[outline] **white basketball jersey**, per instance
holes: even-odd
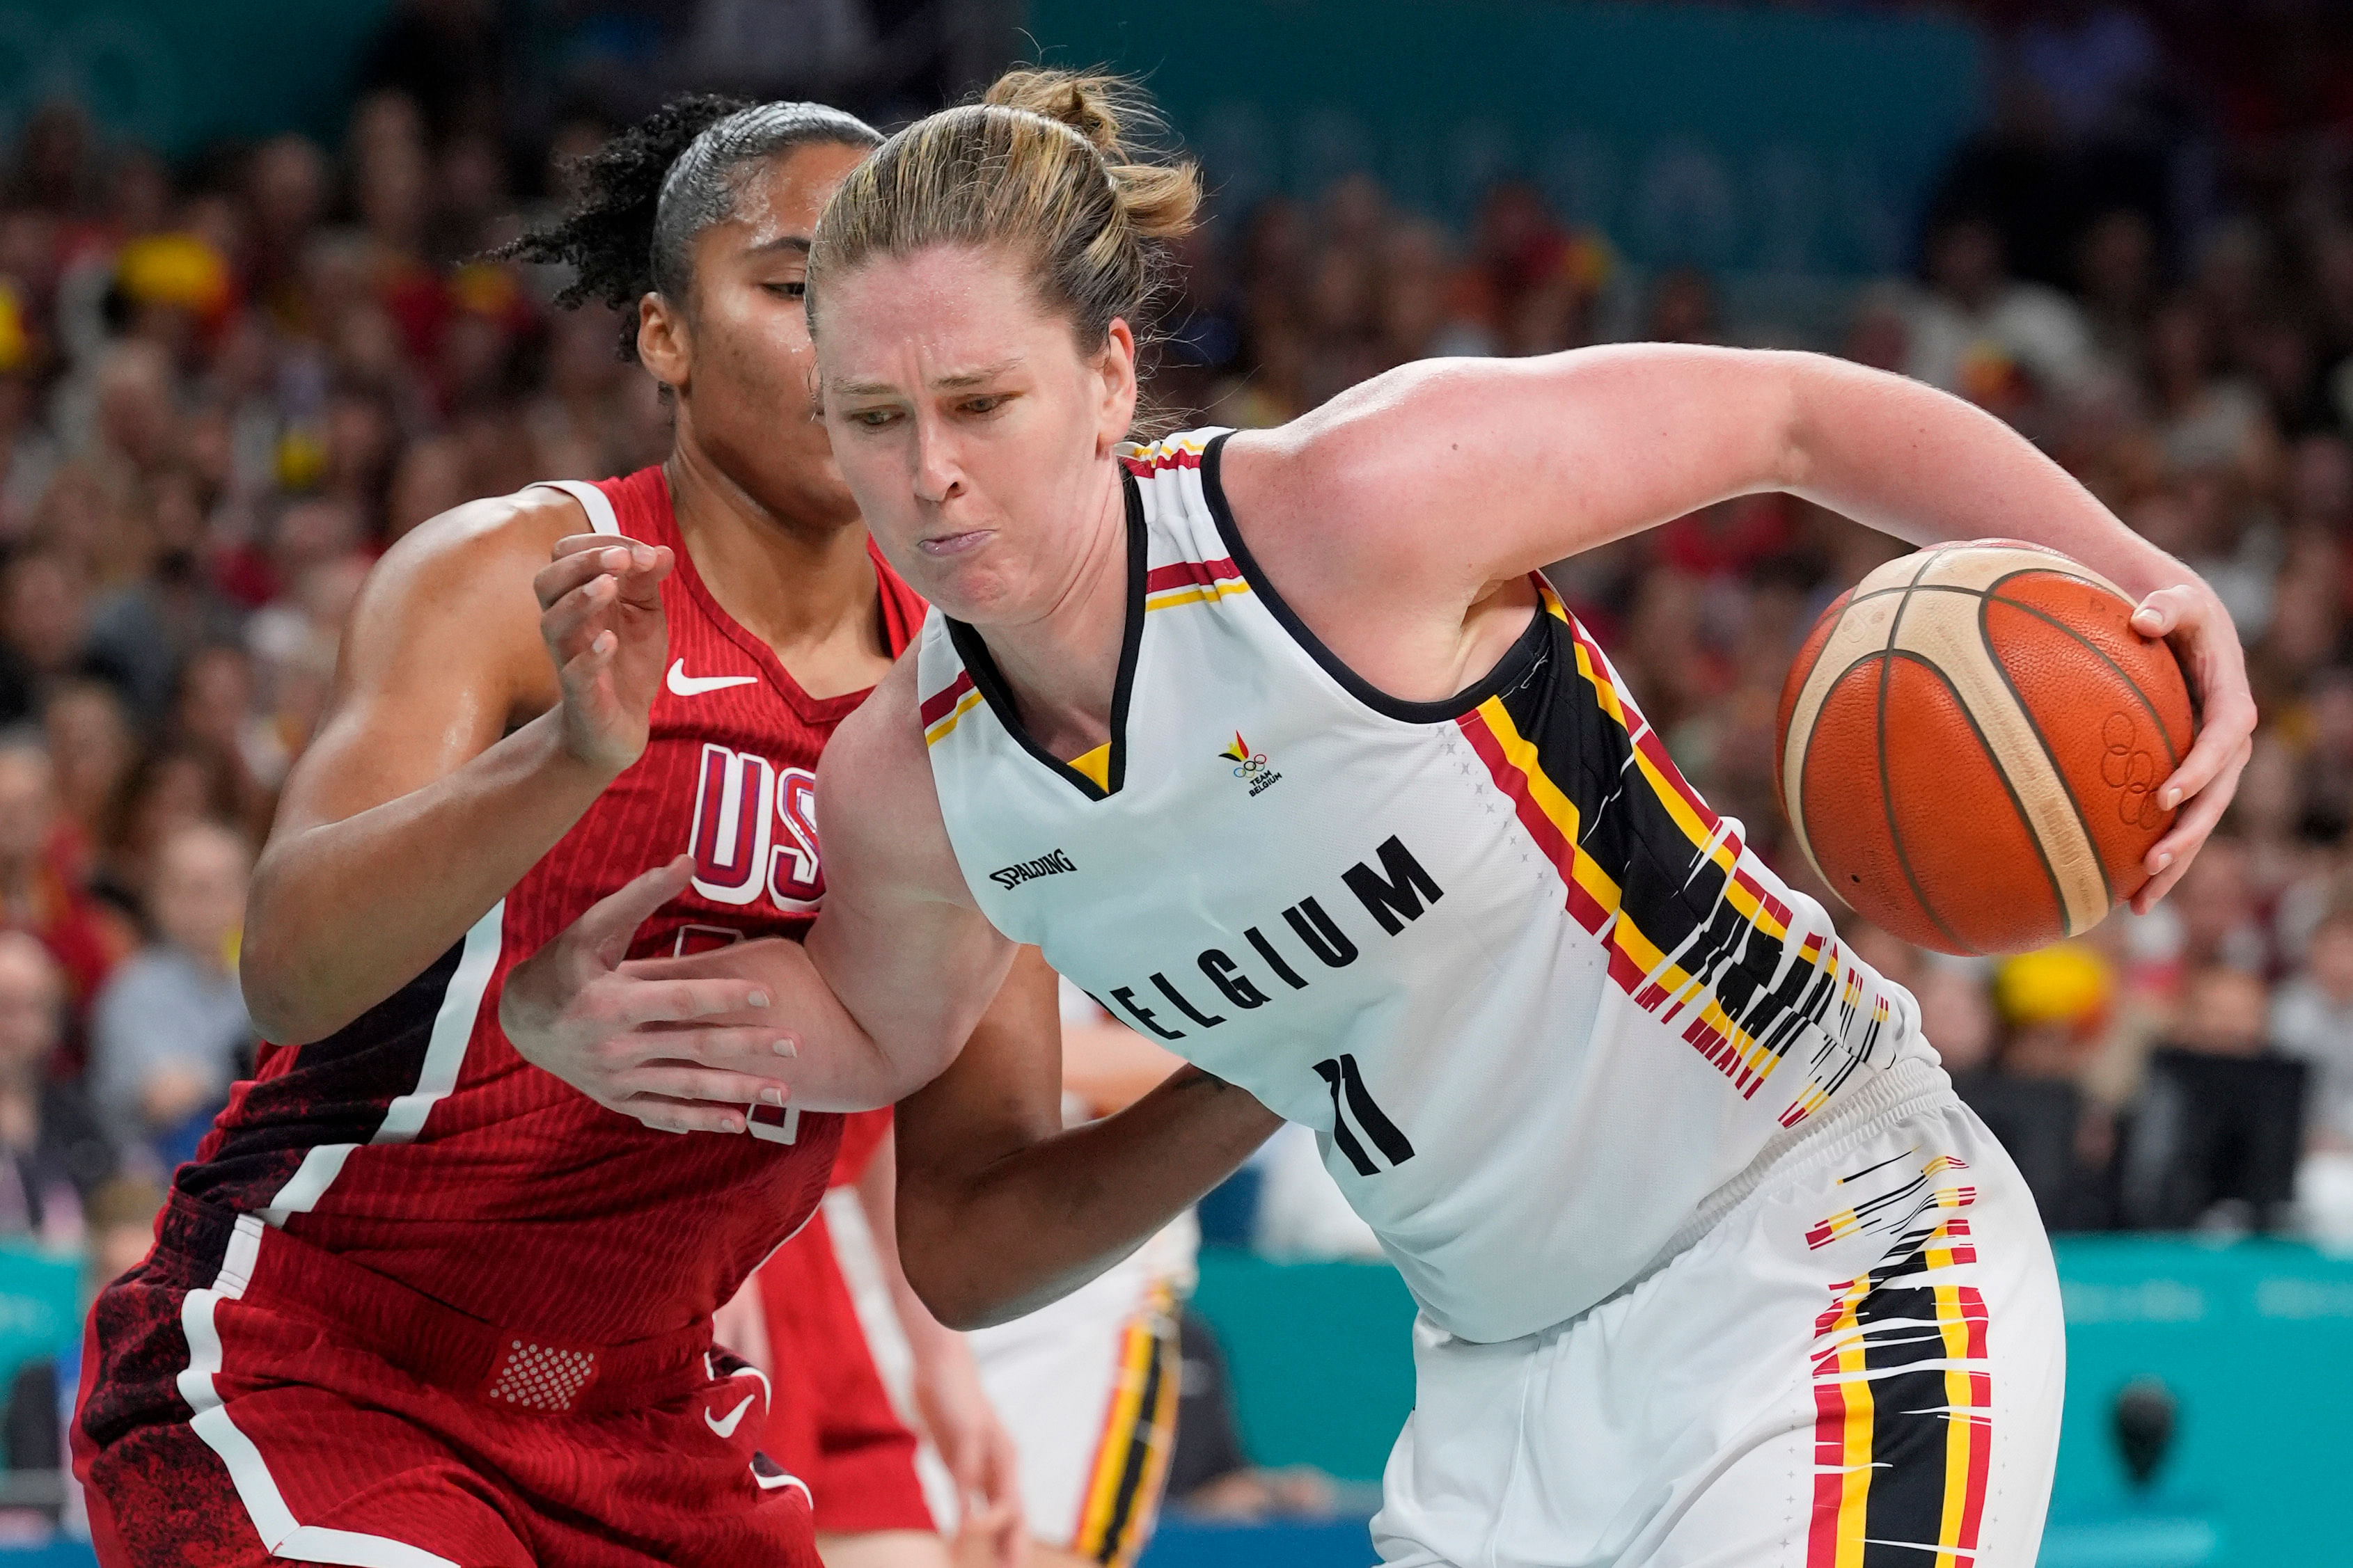
[[[1130,599],[1105,766],[1083,771],[1032,744],[977,633],[933,610],[919,645],[923,719],[946,827],[964,874],[987,917],[1134,1026],[1319,1133],[1326,1164],[1434,1320],[1462,1338],[1493,1342],[1535,1331],[1609,1296],[1662,1254],[1715,1194],[1829,1105],[1905,1057],[1924,1057],[1914,1001],[1846,951],[1820,904],[1788,889],[1683,781],[1596,646],[1547,587],[1533,623],[1485,680],[1447,702],[1402,702],[1373,689],[1334,658],[1275,595],[1236,531],[1217,479],[1223,431],[1198,431],[1126,451]]]

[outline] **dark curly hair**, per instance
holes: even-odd
[[[570,265],[576,276],[555,298],[566,309],[595,300],[627,312],[618,350],[626,360],[636,358],[636,301],[649,290],[683,301],[691,292],[692,245],[702,230],[732,216],[737,169],[801,145],[818,143],[871,147],[880,144],[881,135],[858,118],[824,105],[786,101],[754,103],[725,96],[699,94],[675,100],[580,160],[585,195],[576,209],[556,223],[527,233],[494,253],[501,258]]]

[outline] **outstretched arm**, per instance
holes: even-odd
[[[1186,1065],[1125,1110],[1065,1131],[1056,982],[1034,950],[1024,949],[1006,992],[1022,996],[1023,1006],[993,1011],[946,1072],[898,1106],[898,1239],[908,1279],[934,1314],[953,1327],[970,1329],[1007,1321],[1069,1293],[1121,1260],[1238,1168],[1281,1124],[1281,1119],[1244,1090]]]
[[[1922,384],[1814,354],[1636,343],[1520,361],[1425,361],[1372,380],[1281,430],[1236,437],[1227,455],[1227,490],[1257,552],[1314,625],[1312,602],[1387,604],[1401,591],[1430,595],[1403,613],[1457,617],[1504,583],[1555,561],[1739,494],[1788,490],[1919,545],[1998,535],[2058,549],[2104,574],[2140,601],[2135,629],[2172,640],[2200,704],[2200,734],[2159,797],[2185,809],[2148,857],[2152,879],[2134,902],[2144,910],[2168,889],[2223,813],[2248,752],[2255,715],[2237,636],[2215,595],[2190,569],[2131,531],[2060,467],[1989,414]],[[1346,551],[1317,537],[1318,519],[1349,531]]]

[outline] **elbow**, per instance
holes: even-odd
[[[929,1247],[911,1247],[903,1232],[901,1240],[902,1267],[909,1287],[933,1317],[946,1328],[961,1332],[991,1326],[1001,1317],[991,1313],[985,1292],[976,1289],[969,1275]]]
[[[329,1035],[349,1019],[328,1016],[307,994],[280,923],[267,917],[257,883],[253,914],[248,918],[238,956],[239,984],[249,1020],[260,1038],[280,1045],[303,1045]]]
[[[994,1326],[1021,1314],[1017,1283],[990,1266],[1002,1262],[965,1218],[948,1211],[925,1212],[921,1193],[912,1190],[902,1166],[896,1211],[900,1263],[907,1286],[941,1325],[961,1332]]]
[[[316,1029],[278,954],[248,934],[239,956],[239,981],[247,1013],[256,1033],[265,1040],[281,1044],[304,1044],[332,1030]]]
[[[916,1287],[916,1293],[926,1308],[943,1326],[958,1332],[969,1332],[994,1326],[1018,1314],[989,1310],[984,1301],[971,1293],[943,1293]]]
[[[902,1236],[902,1268],[910,1288],[935,1320],[945,1327],[963,1333],[995,1327],[1031,1312],[1065,1294],[1075,1283],[1051,1283],[1004,1272],[999,1259],[985,1248],[976,1247],[971,1256],[957,1257],[944,1250],[923,1259],[908,1249]]]

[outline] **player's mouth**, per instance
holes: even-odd
[[[929,557],[943,558],[961,555],[977,548],[994,535],[994,529],[974,529],[918,540],[916,548]]]

